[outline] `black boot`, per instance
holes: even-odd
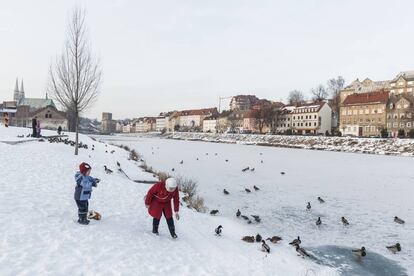
[[[158,219],[154,218],[153,219],[153,228],[152,233],[158,235],[159,235],[158,229],[159,225],[159,221],[160,222]]]
[[[175,228],[173,218],[169,218],[168,220],[167,218],[167,222],[170,233],[172,238],[177,239],[175,238],[179,238],[178,237],[175,232]]]
[[[90,221],[87,218],[87,214],[79,214],[79,216],[78,223],[84,225],[88,225]]]

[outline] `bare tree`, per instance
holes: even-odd
[[[299,104],[303,102],[304,102],[304,95],[301,91],[297,90],[293,90],[289,92],[288,100],[289,104]]]
[[[340,95],[340,91],[344,88],[345,81],[343,77],[339,76],[336,78],[329,79],[327,83],[328,91],[330,93],[332,100],[332,105],[333,111],[339,114]]]
[[[328,94],[325,88],[322,84],[321,84],[311,90],[312,98],[315,101],[322,101],[328,98]]]
[[[100,91],[101,77],[101,68],[98,60],[92,56],[91,50],[87,34],[87,29],[85,23],[85,12],[77,7],[73,12],[69,21],[67,29],[67,39],[61,56],[56,59],[56,62],[51,64],[49,72],[50,80],[48,90],[59,103],[74,117],[76,137],[75,155],[78,155],[79,125],[79,115],[83,112],[95,102]]]

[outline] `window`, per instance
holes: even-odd
[[[409,113],[406,113],[407,118],[410,118],[411,120],[412,116],[412,113],[408,112]]]
[[[293,127],[295,127],[295,123],[293,123]]]
[[[293,116],[293,120],[295,120],[295,116]]]
[[[398,123],[396,122],[394,122],[393,125],[394,128],[397,128],[398,127]]]
[[[409,128],[411,127],[411,122],[407,122],[406,126]]]
[[[364,111],[362,110],[364,109],[360,109],[359,112],[360,115],[362,115]]]
[[[407,85],[413,85],[414,83],[413,81],[409,81],[408,80]]]
[[[391,123],[387,123],[387,127],[390,128],[391,127]]]
[[[391,83],[391,87],[394,87],[395,85],[395,83]]]
[[[317,119],[317,115],[314,115],[314,119]]]
[[[318,123],[314,122],[314,126],[318,125],[316,124]]]
[[[369,109],[365,109],[365,114],[369,114]]]
[[[400,126],[402,128],[404,128],[404,123],[401,123]]]
[[[398,83],[399,87],[400,86],[404,85],[404,83],[405,82],[401,81],[399,82]]]
[[[401,109],[401,105],[399,104],[397,104],[397,109]]]
[[[393,93],[396,91],[393,89],[391,89],[390,92]]]

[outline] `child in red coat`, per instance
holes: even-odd
[[[171,236],[175,239],[177,236],[175,232],[175,229],[171,204],[171,199],[173,199],[174,209],[175,215],[177,220],[179,220],[179,194],[176,181],[174,178],[169,178],[165,181],[162,181],[155,184],[151,187],[147,194],[145,198],[145,205],[148,210],[149,214],[153,217],[153,233],[158,235],[158,228],[161,217],[163,213],[166,219]]]

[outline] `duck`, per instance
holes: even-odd
[[[242,168],[242,172],[244,172],[250,169],[251,168],[247,167],[243,169]]]
[[[364,246],[362,246],[361,249],[353,249],[352,251],[357,257],[362,258],[360,257],[365,257],[366,255],[366,250]]]
[[[261,161],[262,165],[264,163],[262,159]]]
[[[219,213],[219,210],[213,210],[209,213],[212,215],[217,215],[215,214]]]
[[[387,246],[385,247],[393,253],[395,254],[396,253],[401,251],[401,247],[400,243],[396,243],[395,245]]]
[[[273,243],[276,243],[280,241],[281,239],[282,241],[282,238],[278,236],[274,236],[270,238],[265,239],[268,240]]]
[[[112,174],[113,172],[113,171],[106,167],[108,166],[104,165],[105,172],[108,174]]]
[[[253,185],[255,186],[253,187],[255,191],[259,191],[260,190],[257,186]]]
[[[296,252],[300,255],[298,256],[306,257],[310,257],[310,256],[306,251],[306,250],[300,247],[299,244],[297,244],[295,245],[296,249]]]
[[[344,226],[348,226],[349,224],[348,220],[344,217],[342,217],[341,220]]]
[[[225,162],[228,162],[230,160],[226,159],[225,158]]]
[[[254,236],[245,236],[240,240],[242,240],[249,243],[254,243],[255,241],[255,240]]]
[[[269,253],[270,253],[270,248],[268,244],[266,244],[265,240],[262,240],[262,251]]]
[[[321,197],[319,197],[317,198],[320,203],[325,203],[325,199],[324,201]]]
[[[175,168],[172,168],[171,171],[175,171]]]
[[[241,213],[239,209],[238,209],[236,213],[236,217],[240,217],[241,215]]]
[[[180,164],[183,164],[183,160],[182,161],[181,159]]]
[[[216,235],[219,236],[220,236],[222,232],[222,227],[223,229],[222,225],[219,225],[215,230]]]
[[[322,224],[321,218],[319,216],[316,222],[316,225],[319,226]]]
[[[248,217],[244,215],[240,215],[240,217],[241,217],[245,220],[249,220],[249,218]]]
[[[119,162],[117,161],[116,163],[119,168],[121,166]]]
[[[310,202],[308,202],[306,207],[307,211],[310,211],[311,210],[311,206]]]
[[[260,217],[257,215],[251,215],[251,217],[253,217],[256,222],[260,223],[261,221]]]
[[[255,171],[255,168],[251,168],[250,171],[253,171],[251,172]]]
[[[248,193],[252,192],[251,191],[250,189],[246,188],[245,187],[245,191]]]
[[[223,192],[225,195],[229,195],[229,192],[225,189],[224,188]]]
[[[403,224],[406,222],[404,220],[396,216],[394,218],[394,222],[398,223],[399,224]]]
[[[256,242],[261,242],[262,240],[262,236],[259,234],[257,234],[255,238]]]
[[[289,244],[294,246],[299,245],[301,244],[301,240],[299,236],[298,235],[297,239],[295,239],[291,242]]]
[[[282,170],[281,175],[285,175],[285,171],[284,173]]]
[[[111,154],[115,153],[115,150],[113,150],[110,152]]]

